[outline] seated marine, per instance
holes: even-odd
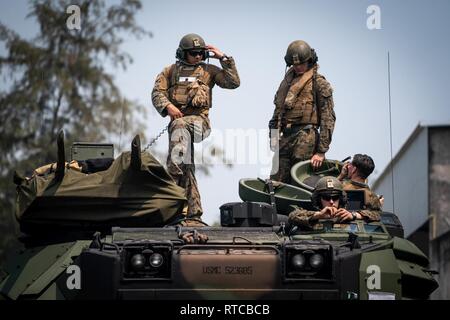
[[[370,174],[374,171],[375,165],[373,159],[369,156],[365,154],[355,154],[351,162],[345,163],[338,178],[343,184],[343,188],[345,191],[354,190],[364,190],[364,215],[371,218],[371,220],[377,221],[380,220],[380,216],[382,205],[381,200],[370,188],[366,183],[366,180]]]
[[[289,214],[289,223],[300,227],[311,228],[317,223],[319,219],[331,219],[336,218],[340,222],[347,222],[362,219],[368,222],[376,220],[370,215],[366,215],[365,210],[349,211],[346,208],[346,193],[341,182],[333,176],[327,176],[320,179],[315,186],[315,188],[311,197],[312,204],[316,209],[316,211],[311,211],[301,208],[296,209]]]

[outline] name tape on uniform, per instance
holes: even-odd
[[[179,77],[179,82],[192,82],[196,81],[197,78],[195,77]]]

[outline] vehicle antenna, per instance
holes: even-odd
[[[389,108],[389,118],[390,140],[390,164],[391,176],[392,198],[392,212],[395,213],[395,198],[394,183],[394,179],[393,158],[393,153],[392,132],[392,122],[391,101],[391,89],[390,68],[390,54],[388,50],[387,63],[388,61],[388,86]]]

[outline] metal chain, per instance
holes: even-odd
[[[168,124],[156,137],[152,139],[149,143],[143,150],[143,152],[144,152],[158,140],[165,132],[166,131],[168,130],[169,126]]]

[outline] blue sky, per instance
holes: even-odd
[[[391,54],[392,127],[394,155],[418,123],[450,123],[450,115],[447,96],[450,91],[450,41],[448,36],[450,29],[450,0],[374,1],[357,0],[281,1],[238,1],[214,2],[199,0],[183,1],[168,0],[164,1],[143,1],[144,7],[137,17],[139,23],[155,35],[150,39],[127,39],[123,47],[134,58],[134,63],[125,71],[115,71],[116,80],[126,97],[138,101],[149,108],[145,143],[167,125],[169,119],[160,117],[153,109],[150,95],[156,75],[166,66],[175,61],[175,51],[182,36],[192,32],[200,34],[207,42],[216,46],[235,58],[242,85],[236,90],[213,89],[213,106],[210,113],[213,130],[265,130],[273,111],[273,96],[285,72],[284,55],[289,42],[299,39],[307,41],[318,52],[320,71],[333,86],[337,120],[332,142],[327,158],[339,160],[356,153],[367,153],[374,158],[377,167],[372,179],[383,170],[390,160],[387,64],[387,51]],[[239,201],[238,182],[240,178],[263,176],[260,164],[236,164],[231,170],[216,164],[210,177],[198,176],[206,222],[219,221],[219,206],[225,202]],[[0,20],[26,37],[31,37],[37,30],[33,20],[24,20],[27,13],[27,2],[0,0]],[[381,13],[381,30],[368,30],[366,22],[369,16],[366,11],[369,5],[378,5]],[[155,148],[162,151],[167,148],[167,136],[164,136]],[[258,146],[262,149],[266,147],[267,139],[258,139]],[[122,141],[130,141],[135,132],[130,132]]]

